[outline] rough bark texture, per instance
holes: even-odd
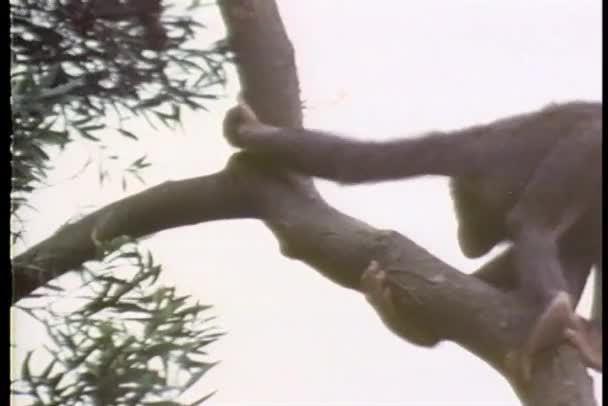
[[[14,303],[58,276],[95,257],[94,239],[106,241],[124,234],[136,238],[165,229],[215,220],[239,218],[256,218],[262,220],[275,234],[284,255],[303,261],[331,280],[345,287],[358,290],[361,275],[372,259],[376,260],[387,270],[401,317],[400,335],[417,344],[430,346],[441,340],[452,340],[490,364],[510,382],[523,404],[538,406],[580,406],[595,405],[591,380],[574,349],[565,345],[540,355],[531,381],[527,384],[517,381],[504,362],[506,355],[520,344],[533,320],[531,314],[518,300],[475,277],[465,275],[439,260],[407,238],[395,232],[379,230],[337,211],[322,200],[309,179],[290,174],[245,152],[234,154],[224,170],[214,175],[161,184],[105,207],[66,227],[13,259]],[[229,33],[229,40],[237,58],[244,97],[264,122],[275,125],[297,127],[302,122],[298,82],[293,49],[287,37],[275,3],[271,0],[232,0],[219,2]],[[495,264],[496,272],[503,272],[499,264]]]

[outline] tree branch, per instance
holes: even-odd
[[[239,176],[228,171],[213,175],[178,181],[167,182],[113,203],[61,228],[48,238],[15,257],[12,262],[13,280],[13,303],[25,297],[48,282],[96,257],[95,240],[108,241],[121,236],[136,238],[167,229],[213,220],[256,217],[256,208],[248,203],[248,199],[241,195],[241,189],[232,185],[240,181]]]

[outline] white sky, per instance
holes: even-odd
[[[295,47],[307,125],[365,138],[380,139],[434,129],[458,128],[541,107],[550,102],[576,99],[601,100],[601,2],[597,0],[513,0],[507,1],[461,0],[457,1],[279,0],[282,17]],[[453,344],[445,343],[430,351],[410,345],[390,334],[361,296],[332,284],[301,263],[282,258],[272,234],[260,223],[252,220],[209,223],[160,233],[145,242],[165,268],[164,280],[216,307],[220,326],[230,333],[211,347],[212,356],[222,361],[203,380],[201,394],[218,388],[219,392],[207,405],[518,405],[509,385],[489,367]],[[445,179],[423,179],[347,188],[317,181],[323,196],[341,210],[377,227],[398,230],[458,269],[473,270],[482,262],[465,259],[458,249],[452,207]],[[147,185],[130,187],[129,194],[166,180],[197,176],[221,170],[232,151],[221,138],[221,120],[226,109],[234,103],[238,85],[232,72],[228,98],[212,106],[211,113],[185,114],[183,131],[152,131],[142,122],[128,128],[148,137],[138,143],[122,140],[114,145],[129,158],[147,153],[153,166],[145,172]],[[68,218],[124,197],[118,181],[100,190],[94,167],[76,180],[67,179],[96,151],[75,145],[65,152],[52,178],[60,182],[54,187],[38,192],[32,202],[41,212],[30,220],[27,239],[30,245],[49,235]],[[26,348],[40,343],[33,324],[20,313],[15,320],[15,341]],[[223,25],[218,13],[207,7],[202,14],[214,37],[223,36]],[[601,381],[596,378],[597,394],[601,394]],[[587,311],[589,296],[585,297],[582,311]]]

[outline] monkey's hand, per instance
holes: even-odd
[[[241,99],[239,99],[239,104],[227,111],[223,123],[223,128],[224,136],[230,144],[236,147],[243,148],[251,147],[252,142],[261,136],[267,135],[277,128],[263,123],[258,119],[252,108]]]
[[[248,128],[260,124],[254,112],[248,105],[241,101],[238,105],[230,109],[226,114],[223,123],[223,128],[224,136],[230,144],[236,147],[242,147],[243,142],[247,132]]]
[[[568,341],[577,348],[586,366],[602,373],[602,351],[603,347],[602,342],[602,330],[594,323],[582,318],[579,318],[578,328],[567,328],[564,333],[565,336]]]
[[[520,351],[515,351],[507,355],[507,367],[518,369],[521,376],[525,381],[530,381],[532,373],[534,356],[540,351],[552,345],[558,344],[565,338],[569,339],[579,350],[585,359],[589,358],[591,363],[598,363],[596,349],[591,344],[591,339],[580,317],[576,315],[569,295],[565,292],[559,292],[535,323],[529,336]],[[599,360],[601,364],[601,351]]]

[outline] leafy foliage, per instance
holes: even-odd
[[[30,193],[43,184],[54,163],[51,149],[63,149],[69,142],[82,141],[102,145],[110,127],[110,116],[118,123],[115,134],[137,141],[139,137],[123,127],[124,120],[143,116],[150,123],[150,116],[169,127],[180,124],[182,107],[202,109],[220,93],[225,80],[223,67],[228,55],[222,41],[202,49],[201,40],[205,27],[194,19],[191,12],[201,2],[194,0],[187,9],[181,1],[170,7],[160,0],[11,0],[11,49],[12,171],[11,213],[14,225],[20,208],[27,204]],[[98,263],[91,264],[77,273],[83,277],[78,289],[63,291],[64,280],[51,284],[38,301],[44,301],[44,306],[16,306],[44,324],[51,341],[41,359],[50,361],[40,370],[32,367],[42,363],[31,361],[43,351],[29,352],[12,389],[12,393],[28,399],[32,405],[197,405],[212,395],[206,395],[192,403],[178,403],[190,388],[215,364],[207,360],[205,348],[222,334],[209,325],[213,318],[205,316],[210,307],[193,302],[186,296],[177,296],[174,289],[156,283],[161,267],[153,263],[151,255],[142,253],[133,242]],[[125,171],[137,177],[138,171],[149,165],[145,155],[134,160]],[[123,245],[102,241],[100,259],[108,248]],[[20,236],[20,229],[14,227],[11,232],[14,239]],[[56,311],[62,303],[68,305],[69,311]],[[110,159],[116,159],[120,151],[113,150]]]
[[[182,105],[192,109],[204,108],[203,101],[215,99],[225,80],[223,65],[227,56],[225,48],[219,44],[203,50],[193,40],[204,27],[193,18],[188,10],[163,5],[160,0],[11,0],[11,69],[13,130],[13,174],[12,215],[24,201],[24,196],[43,181],[49,166],[44,147],[52,145],[63,147],[77,136],[94,142],[99,141],[98,131],[107,128],[106,117],[113,112],[121,123],[129,115],[152,115],[167,126],[179,123]],[[138,138],[133,134],[119,127],[118,132],[125,137]]]
[[[44,324],[55,349],[46,347],[51,359],[38,373],[32,370],[33,352],[28,353],[21,372],[21,378],[14,386],[14,393],[33,399],[32,405],[77,405],[86,404],[109,405],[198,405],[213,394],[207,394],[193,403],[179,403],[174,401],[201,378],[216,363],[208,362],[205,348],[223,334],[207,324],[214,318],[206,315],[211,306],[192,303],[188,296],[178,296],[173,288],[160,286],[157,281],[161,267],[153,263],[152,257],[142,252],[133,244],[128,244],[101,262],[83,270],[77,310],[61,315],[49,306],[22,308]]]

